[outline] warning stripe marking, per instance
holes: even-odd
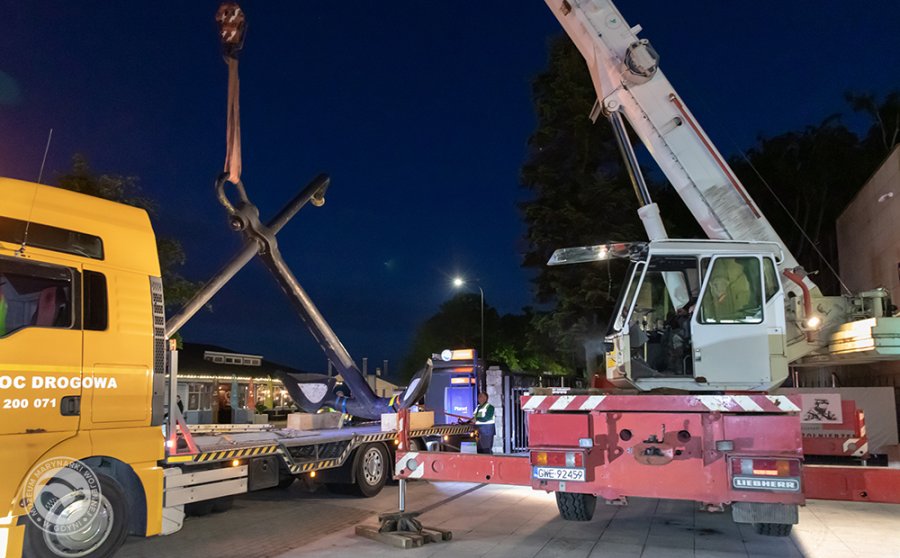
[[[530,396],[522,407],[523,410],[532,410],[539,406],[548,396]]]
[[[648,395],[643,397],[649,398],[656,397],[655,402],[635,395],[619,396],[595,395],[544,395],[522,396],[521,407],[523,411],[589,411],[602,410],[628,412],[647,412],[655,410],[678,412],[693,412],[700,410],[735,413],[748,412],[758,413],[789,412],[799,412],[801,408],[786,395],[700,395],[667,397]]]
[[[250,448],[209,452],[201,454],[195,459],[199,462],[209,462],[227,459],[231,459],[276,453],[278,449],[278,445],[270,445],[268,446],[261,446]]]
[[[565,410],[569,405],[575,398],[575,396],[561,396],[557,398],[557,400],[550,405],[550,410]]]
[[[579,410],[591,410],[596,409],[605,398],[605,395],[592,395],[587,398],[584,403],[580,406]]]
[[[786,411],[799,412],[801,409],[790,400],[787,396],[779,395],[767,395],[766,398],[774,404],[780,409]]]

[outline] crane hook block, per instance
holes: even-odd
[[[246,20],[244,12],[236,2],[231,2],[225,1],[218,8],[215,19],[219,27],[219,34],[226,57],[237,58],[237,53],[242,49],[245,35]]]

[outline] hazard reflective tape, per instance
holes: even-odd
[[[661,411],[683,412],[702,410],[713,412],[746,413],[772,413],[799,412],[800,408],[787,395],[700,395],[678,396],[634,395],[615,396],[601,395],[575,395],[523,396],[521,406],[524,411],[550,412],[569,411],[599,411],[638,412]]]
[[[538,407],[548,396],[529,396],[521,408],[524,410],[532,410]]]
[[[592,396],[589,396],[585,402],[580,406],[579,410],[592,410],[596,408],[602,403],[606,396],[604,395],[596,395]]]
[[[743,409],[747,411],[760,412],[764,410],[752,397],[741,395],[743,396],[734,396],[734,399],[739,406]]]
[[[767,395],[766,398],[774,404],[780,409],[784,411],[799,412],[801,409],[791,401],[789,397],[782,395]]]
[[[734,398],[727,396],[702,396],[702,395],[697,398],[704,406],[713,411],[730,411],[730,404],[734,402]]]
[[[413,479],[420,478],[424,475],[425,469],[424,464],[418,460],[419,452],[407,452],[402,458],[398,460],[395,466],[395,476],[399,476],[404,472],[409,471],[408,478]],[[411,471],[408,466],[411,460],[415,460],[415,467]]]
[[[217,451],[200,454],[196,459],[199,462],[207,462],[255,456],[262,455],[266,455],[277,452],[279,446],[275,445],[261,446],[231,450]]]
[[[553,402],[550,407],[550,410],[565,410],[569,405],[575,398],[575,396],[565,395],[567,396],[559,396],[556,401]]]

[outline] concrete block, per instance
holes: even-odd
[[[314,430],[335,428],[339,427],[342,414],[335,412],[328,412],[315,414],[307,413],[293,413],[288,415],[287,420],[287,428],[295,430]]]
[[[409,428],[412,430],[428,428],[434,425],[434,411],[423,411],[421,412],[412,412],[409,414],[410,418],[410,423]],[[386,413],[381,415],[381,430],[384,432],[397,430],[397,413]]]

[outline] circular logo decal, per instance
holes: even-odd
[[[21,502],[28,507],[28,517],[37,526],[45,531],[53,533],[74,533],[85,529],[94,519],[100,510],[101,496],[99,480],[96,474],[83,462],[67,457],[55,457],[43,461],[35,466],[30,472],[24,486]]]

